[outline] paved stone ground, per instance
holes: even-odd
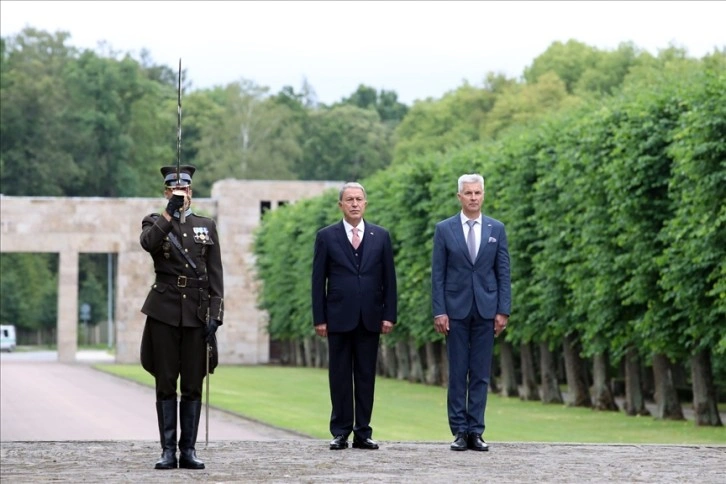
[[[503,483],[555,482],[560,483],[726,483],[726,446],[622,445],[508,443],[492,443],[490,452],[451,452],[447,442],[382,442],[379,451],[352,450],[328,451],[326,440],[310,439],[305,440],[255,441],[211,441],[208,448],[198,444],[198,456],[206,462],[207,469],[197,471],[181,469],[161,471],[152,468],[160,452],[157,442],[141,441],[11,442],[0,443],[0,481],[7,483],[81,482],[104,483],[129,482],[140,483],[196,481],[222,483],[234,482],[255,483],[379,482],[384,483],[448,483],[466,480]]]
[[[153,390],[91,369],[86,366],[37,361],[38,355],[11,356],[2,354],[0,401],[0,480],[1,484],[64,482],[110,483],[125,482],[139,483],[196,481],[222,483],[351,483],[368,482],[391,483],[447,483],[465,480],[504,483],[726,483],[726,445],[623,445],[516,443],[491,442],[491,452],[453,452],[448,449],[449,442],[382,442],[379,451],[347,450],[330,452],[327,440],[311,439],[212,411],[209,448],[204,448],[203,428],[200,424],[198,454],[208,467],[202,471],[182,470],[157,471],[152,468],[160,453],[154,422]],[[93,418],[89,418],[88,408],[95,408]],[[100,392],[104,402],[94,402]]]

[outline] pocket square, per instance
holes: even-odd
[[[496,243],[497,241],[497,239],[493,237],[489,237],[488,242],[489,243]]]

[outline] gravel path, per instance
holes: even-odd
[[[634,483],[726,483],[726,446],[615,445],[490,442],[491,452],[450,452],[447,442],[382,442],[379,451],[357,450],[329,451],[327,440],[312,439],[215,410],[210,410],[210,442],[207,449],[204,444],[204,418],[200,425],[197,452],[208,468],[200,471],[182,470],[156,471],[153,466],[160,453],[153,389],[94,370],[83,361],[75,364],[63,364],[52,361],[33,361],[26,356],[11,357],[3,354],[0,366],[0,480],[3,484],[61,482],[117,483],[178,482],[183,481],[265,483],[370,482],[393,483],[448,483],[460,481],[479,481],[503,483],[555,482],[560,483]]]
[[[109,483],[124,482],[142,483],[195,481],[220,483],[233,482],[256,483],[354,483],[369,482],[392,483],[444,483],[476,481],[503,483],[621,483],[724,483],[724,465],[726,461],[726,446],[601,445],[510,443],[493,443],[490,452],[450,452],[447,442],[383,442],[379,451],[358,450],[328,451],[326,441],[308,439],[304,440],[210,442],[209,449],[198,445],[198,456],[205,461],[207,468],[199,471],[180,469],[162,471],[152,469],[158,453],[158,444],[146,441],[28,442],[3,442],[0,447],[0,480],[4,483],[75,482]]]

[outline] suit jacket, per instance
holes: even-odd
[[[381,321],[386,320],[396,323],[397,310],[397,289],[392,247],[390,235],[386,229],[365,221],[365,231],[360,265],[356,264],[355,256],[342,221],[318,231],[315,242],[312,272],[312,299],[313,321],[315,325],[326,323],[329,332],[344,332],[354,330],[360,319],[369,331],[381,332]]]
[[[511,307],[510,262],[504,224],[494,219],[483,215],[481,227],[481,243],[474,264],[470,259],[459,213],[437,224],[435,230],[432,260],[432,307],[434,317],[445,313],[451,319],[463,319],[468,316],[475,300],[480,317],[492,320],[497,313],[509,315]]]

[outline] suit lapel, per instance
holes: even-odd
[[[363,249],[361,259],[360,270],[363,271],[370,257],[370,254],[374,252],[372,249],[374,245],[377,241],[375,238],[376,233],[375,226],[364,221],[365,225],[365,233],[362,240],[364,241],[365,246]]]
[[[482,252],[483,252],[486,245],[487,244],[492,231],[492,226],[486,217],[482,216],[481,239],[476,261],[478,261]]]
[[[459,214],[451,219],[449,227],[456,242],[456,244],[460,249],[466,256],[467,260],[469,260],[469,253],[465,237]]]

